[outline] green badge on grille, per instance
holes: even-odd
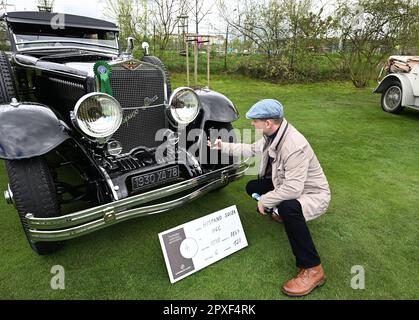
[[[108,94],[112,96],[113,94],[110,82],[110,76],[112,73],[112,69],[110,65],[105,61],[99,61],[95,63],[94,68],[94,72],[95,76],[99,78],[100,84],[100,90],[103,94],[104,93]]]

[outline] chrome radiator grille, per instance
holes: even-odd
[[[143,64],[135,70],[130,70],[123,67],[113,67],[112,74],[110,80],[114,96],[119,102],[123,109],[123,122],[120,128],[112,137],[122,143],[123,149],[123,154],[129,153],[133,149],[140,146],[151,148],[158,147],[162,142],[155,142],[155,136],[157,131],[167,126],[164,103],[164,88],[165,82],[164,76],[161,70],[150,65]]]

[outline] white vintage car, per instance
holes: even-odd
[[[382,109],[387,112],[394,113],[401,113],[405,107],[407,107],[419,110],[419,56],[391,56],[388,61],[387,65],[383,68],[380,77],[384,70],[388,73],[380,82],[377,88],[373,92],[382,94],[381,103]]]

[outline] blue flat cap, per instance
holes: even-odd
[[[252,107],[246,115],[246,119],[278,119],[284,117],[284,110],[283,106],[279,101],[272,99],[266,99],[258,102]]]

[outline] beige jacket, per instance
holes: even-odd
[[[307,221],[313,220],[326,212],[331,199],[331,193],[327,179],[313,150],[308,142],[303,135],[284,119],[275,139],[267,149],[263,150],[265,143],[265,139],[262,139],[251,145],[245,144],[221,143],[222,152],[237,156],[242,156],[246,158],[262,154],[262,158],[259,173],[259,177],[264,177],[268,162],[268,156],[273,157],[272,168],[272,179],[275,189],[261,197],[261,201],[264,206],[268,208],[272,208],[277,206],[283,201],[297,199],[301,204],[304,215]]]

